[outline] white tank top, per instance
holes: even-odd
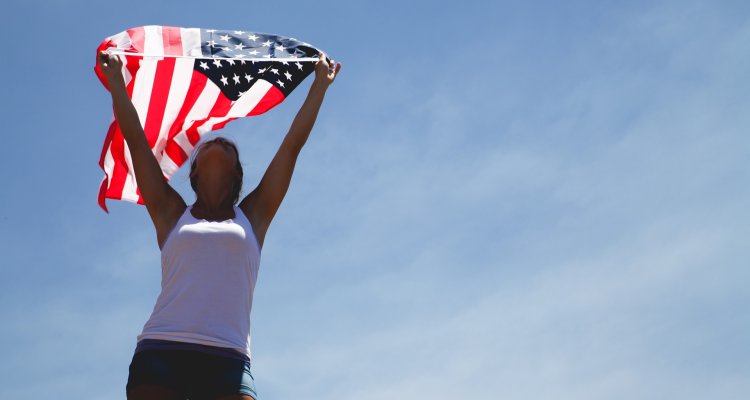
[[[254,289],[257,279],[260,260],[260,248],[249,220],[238,207],[234,206],[235,218],[222,221],[209,221],[193,217],[190,205],[180,218],[164,243],[161,253],[162,274],[161,291],[151,316],[137,339],[157,339],[200,344],[234,349],[250,357],[250,316]]]

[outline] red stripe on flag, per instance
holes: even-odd
[[[267,111],[283,101],[285,98],[284,94],[279,89],[272,85],[265,94],[261,100],[247,116],[252,116],[261,114]]]
[[[107,135],[106,135],[102,151],[100,156],[99,163],[100,167],[104,170],[104,161],[107,153],[109,149],[109,146],[115,133],[116,129],[117,122],[113,121],[110,125],[108,129]]]
[[[108,208],[107,210],[105,198],[106,198],[107,183],[109,179],[108,174],[107,175],[105,171],[105,176],[100,186],[98,197],[98,203],[103,210],[108,213]]]
[[[247,116],[249,116],[261,114],[283,101],[285,97],[284,97],[283,93],[274,86],[271,86],[260,101]],[[209,118],[196,122],[187,133],[191,143],[195,145],[200,139],[197,129],[209,120],[207,119]],[[233,103],[227,99],[220,93],[219,98],[228,101],[226,111],[222,110],[216,110],[216,105],[208,115],[212,117],[219,117],[227,115]],[[211,131],[215,131],[221,129],[229,122],[239,118],[237,117],[233,117],[216,123],[211,127]],[[218,100],[216,104],[220,104]]]
[[[208,117],[194,122],[186,132],[186,135],[192,145],[196,145],[200,139],[200,133],[198,132],[198,128],[208,121],[212,117],[219,117],[226,116],[231,108],[233,102],[220,93],[210,112],[208,113]]]
[[[199,72],[193,71],[191,81],[185,101],[169,131],[168,140],[171,142],[174,137],[182,130],[186,117],[193,108],[196,102],[205,88],[208,80],[206,76]]]
[[[172,27],[162,26],[162,32],[164,52],[165,55],[181,56],[185,54],[183,54],[182,40],[181,29],[178,27]]]
[[[99,204],[106,212],[105,198],[121,199],[128,169],[125,161],[123,144],[124,140],[116,119],[110,126],[103,148],[100,158],[100,167],[104,170],[104,160],[108,151],[110,152],[114,162],[114,166],[111,175],[107,176],[108,181],[103,181],[100,190],[100,197]],[[131,97],[136,79],[131,79],[127,87],[128,96]],[[128,67],[132,62],[129,56],[128,63]],[[102,198],[101,192],[105,193]],[[131,64],[138,64],[136,61]]]
[[[238,118],[236,117],[232,118],[229,118],[224,121],[218,123],[213,125],[212,130],[213,131],[221,129],[229,122],[234,120]]]
[[[139,53],[143,53],[145,48],[145,31],[144,27],[137,27],[126,30],[129,36],[131,41],[131,48],[125,51],[130,51]]]
[[[94,69],[95,72],[100,81],[109,92],[109,86],[105,76],[99,65],[99,56],[100,52],[104,51],[111,47],[113,47],[116,45],[109,39],[107,39],[101,43],[97,49],[96,54],[96,61]]]
[[[175,66],[175,58],[167,57],[157,62],[155,74],[144,129],[150,148],[154,148],[162,126],[166,105],[168,100]],[[182,47],[180,29],[173,27],[162,27],[162,41],[165,54],[172,55],[182,55]]]
[[[180,146],[177,142],[173,141],[169,141],[165,147],[164,151],[169,157],[176,165],[181,166],[189,157]]]
[[[157,142],[162,126],[173,77],[176,58],[167,57],[157,62],[148,109],[144,126],[144,132],[148,141],[150,149],[153,149]],[[173,27],[162,27],[162,42],[165,55],[182,55],[182,46],[180,29]],[[136,187],[137,203],[144,204],[144,200],[140,191],[140,187]]]
[[[105,178],[101,184],[99,194],[99,205],[107,212],[105,198],[121,199],[123,189],[127,174],[127,168],[125,163],[124,154],[123,138],[116,120],[111,124],[106,136],[99,163],[100,167],[104,170],[104,161],[109,151],[115,163],[111,174],[105,173]],[[122,50],[137,52],[143,52],[145,36],[143,27],[128,29],[131,46]],[[126,68],[132,77],[127,88],[129,98],[131,97],[136,74],[139,68],[142,57],[134,56],[127,56]],[[108,39],[97,48],[97,58],[99,51],[105,50],[116,45],[112,40]],[[105,87],[109,90],[106,80],[98,65],[98,59],[95,71]]]
[[[108,212],[105,201],[106,195],[108,189],[108,185],[110,178],[109,174],[106,172],[104,162],[107,152],[110,150],[111,142],[117,130],[117,122],[113,121],[110,125],[106,136],[105,141],[102,152],[100,156],[99,164],[103,171],[105,169],[105,177],[100,186],[99,194],[98,198],[98,202],[101,208]]]
[[[144,131],[148,141],[150,148],[154,148],[159,135],[171,86],[175,63],[176,58],[166,58],[157,62],[148,109],[144,126]]]
[[[204,74],[194,71],[192,75],[191,82],[183,104],[178,114],[170,128],[168,135],[167,143],[164,151],[169,157],[179,168],[189,157],[178,143],[173,140],[175,136],[181,132],[187,116],[193,108],[206,86],[208,79]]]
[[[114,162],[114,166],[110,180],[109,187],[106,194],[107,198],[121,199],[123,190],[127,175],[128,170],[124,152],[124,140],[118,124],[110,146],[112,155]]]
[[[126,68],[130,74],[131,78],[131,82],[133,82],[138,71],[140,67],[141,60],[144,59],[140,56],[126,56],[127,61]],[[133,98],[132,97],[132,89],[129,90],[129,97]]]
[[[143,53],[145,35],[143,27],[138,27],[126,31],[130,39],[131,47],[120,49],[125,51],[138,52]],[[109,90],[109,87],[105,77],[99,66],[98,57],[99,57],[99,53],[113,47],[117,47],[117,44],[111,38],[107,38],[98,46],[96,54],[97,58],[94,69],[97,76],[103,85]],[[131,74],[133,77],[139,66],[140,57],[135,58],[131,56],[129,56],[127,68]]]

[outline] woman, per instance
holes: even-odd
[[[190,181],[196,196],[196,202],[188,207],[183,199],[165,180],[145,136],[136,111],[128,96],[121,72],[122,64],[120,59],[102,52],[99,58],[99,64],[107,79],[118,123],[128,145],[137,182],[146,207],[155,227],[158,244],[162,252],[162,289],[152,314],[138,338],[138,344],[131,364],[127,388],[128,399],[232,399],[257,400],[250,368],[249,334],[250,314],[261,249],[267,230],[287,191],[298,155],[310,134],[327,89],[339,72],[341,65],[329,62],[322,53],[315,69],[315,78],[306,99],[258,186],[238,203],[243,174],[236,146],[227,140],[219,138],[206,142],[197,149],[191,164]]]

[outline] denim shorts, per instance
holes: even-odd
[[[182,398],[188,398],[192,400],[214,399],[225,396],[239,394],[251,396],[257,400],[253,377],[250,370],[250,361],[192,350],[167,349],[163,350],[153,349],[147,349],[135,352],[129,368],[129,375],[126,388],[128,392],[133,388],[142,384],[157,385],[174,390],[179,393]]]

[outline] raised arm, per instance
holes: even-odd
[[[264,241],[266,232],[288,189],[298,155],[307,140],[315,122],[327,89],[334,80],[341,68],[341,64],[326,61],[325,55],[321,53],[315,69],[315,78],[306,99],[297,114],[289,130],[257,187],[241,201],[240,207],[250,220],[261,245]]]
[[[158,244],[161,249],[164,240],[186,207],[184,200],[166,181],[146,138],[137,113],[128,95],[121,71],[122,63],[119,57],[102,52],[99,56],[99,65],[107,80],[112,98],[115,115],[123,136],[128,145],[138,186],[147,209],[156,229]]]

